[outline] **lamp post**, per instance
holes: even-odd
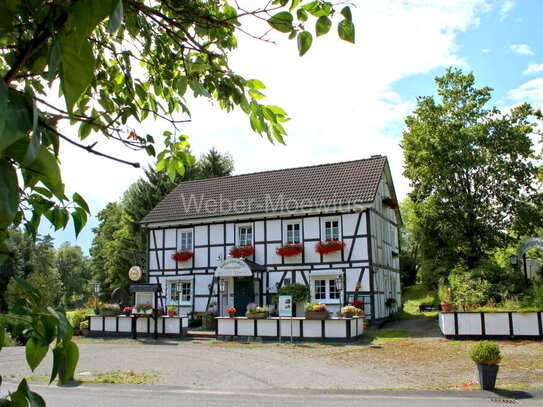
[[[335,283],[336,281],[336,290],[338,291],[339,299],[339,307],[338,316],[341,316],[341,309],[343,304],[342,297],[342,293],[344,286],[344,278],[342,274],[339,274],[336,278]]]
[[[510,265],[515,266],[518,264],[518,256],[516,255],[511,255],[509,258]]]
[[[98,299],[98,294],[100,293],[101,289],[101,283],[99,282],[95,282],[94,284],[95,302],[95,314],[97,315],[99,314]]]
[[[218,304],[220,315],[222,315],[223,314],[222,309],[222,294],[224,293],[226,286],[226,281],[223,279],[219,278],[218,281],[219,290],[218,297]]]
[[[177,313],[180,317],[180,305],[181,287],[181,283],[178,281],[175,286],[176,294],[177,295],[178,307]]]

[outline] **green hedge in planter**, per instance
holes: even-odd
[[[278,290],[278,294],[272,298],[272,303],[277,306],[279,301],[278,296],[283,295],[291,295],[293,303],[303,302],[310,301],[311,297],[310,288],[304,284],[298,283],[293,283],[282,287]]]
[[[475,363],[485,365],[498,365],[502,358],[498,344],[487,341],[482,341],[473,346],[470,352],[470,357]]]

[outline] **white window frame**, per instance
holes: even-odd
[[[176,280],[168,280],[168,301],[167,301],[169,305],[191,305],[193,297],[193,287],[194,281],[191,279],[180,279]],[[182,296],[180,301],[177,300],[175,286],[178,284],[188,284],[188,287],[186,293],[181,292],[181,296]],[[188,296],[188,299],[183,300],[183,296]]]
[[[320,303],[318,302],[332,304],[336,303],[340,303],[341,299],[341,294],[336,288],[335,292],[337,296],[336,298],[331,298],[331,286],[335,287],[336,281],[338,274],[318,274],[310,276],[310,284],[311,294],[313,302]],[[322,281],[323,279],[325,282],[325,298],[316,298],[316,281]]]
[[[177,244],[177,250],[186,249],[190,250],[194,250],[194,234],[192,229],[179,229],[178,231]],[[184,235],[190,235],[190,239],[188,238],[184,238]]]
[[[284,233],[284,243],[292,242],[293,243],[303,243],[302,229],[302,225],[300,221],[297,221],[293,222],[286,222],[284,228],[285,228]],[[298,225],[299,230],[298,231],[298,240],[290,239],[289,238],[289,227],[294,227],[294,225]],[[292,232],[294,236],[294,228]]]
[[[341,219],[338,217],[329,217],[325,218],[321,218],[321,235],[322,241],[325,241],[329,239],[326,234],[326,223],[329,222],[337,222],[337,239],[335,240],[342,240],[342,238]],[[333,234],[330,239],[334,239]]]
[[[237,226],[237,239],[238,245],[254,245],[254,228],[252,224],[246,224],[242,225]],[[250,242],[248,242],[247,237],[247,233],[245,233],[245,236],[242,240],[242,230],[246,230],[248,229],[252,230],[250,234],[251,238]]]

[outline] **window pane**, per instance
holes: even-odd
[[[252,233],[252,227],[240,227],[239,230],[239,241],[240,245],[251,245],[253,244]]]
[[[187,249],[192,250],[192,232],[182,232],[180,236],[180,245],[179,249]]]
[[[326,280],[315,280],[315,299],[326,299]]]
[[[327,280],[329,281],[329,285],[330,299],[339,299],[339,292],[337,291],[335,279],[330,279],[332,280]]]
[[[182,282],[181,285],[181,301],[186,302],[191,301],[191,283],[189,282]]]

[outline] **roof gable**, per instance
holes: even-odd
[[[349,204],[373,202],[387,161],[384,156],[373,156],[368,159],[246,174],[201,180],[182,182],[169,193],[161,202],[142,219],[141,223],[150,223],[268,212],[294,212],[298,210],[312,208],[327,208]]]

